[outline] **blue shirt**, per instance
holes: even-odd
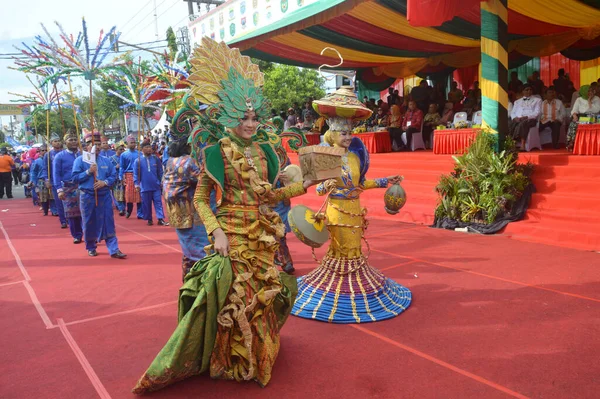
[[[38,158],[32,163],[31,170],[31,180],[35,186],[36,185],[37,185],[38,180],[43,178],[42,177],[43,169],[44,169],[43,165],[44,159],[42,158]]]
[[[42,174],[41,176],[46,182],[49,178],[52,179],[53,162],[57,154],[58,154],[64,150],[62,149],[58,150],[52,149],[44,155],[44,166],[43,164],[44,169]],[[48,157],[50,157],[50,161],[48,163]],[[48,171],[48,167],[50,167],[50,171]]]
[[[78,151],[71,152],[70,150],[66,149],[57,154],[54,158],[52,165],[52,181],[53,185],[56,190],[62,189],[63,185],[63,182],[72,182],[72,177],[73,165],[76,158],[80,155]]]
[[[90,192],[94,192],[94,178],[92,174],[88,174],[87,172],[90,168],[90,164],[83,162],[83,159],[80,155],[75,161],[73,165],[73,182],[79,184],[79,189],[85,191]],[[105,181],[108,185],[97,190],[99,192],[109,190],[114,183],[117,177],[115,168],[110,159],[100,156],[96,157],[97,168],[96,181]]]
[[[138,159],[141,155],[138,150],[132,150],[134,151],[128,149],[121,154],[120,158],[119,179],[123,180],[124,173],[133,173],[133,165],[134,161]]]
[[[116,151],[110,149],[108,150],[100,150],[99,155],[102,156],[109,158],[116,154]]]
[[[142,192],[157,191],[161,191],[161,181],[163,173],[163,166],[157,156],[151,155],[149,156],[143,156],[140,160],[136,159],[133,166],[134,183],[136,187],[140,187]],[[139,172],[141,172],[141,178],[140,180]]]

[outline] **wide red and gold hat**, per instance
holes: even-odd
[[[371,115],[372,111],[359,101],[354,92],[352,86],[342,86],[341,88],[319,100],[313,101],[313,107],[319,115],[329,118],[343,118],[355,121],[368,119]]]

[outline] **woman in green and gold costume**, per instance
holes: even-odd
[[[189,79],[194,85],[192,93],[196,99],[210,106],[205,116],[198,113],[200,128],[194,133],[193,144],[203,148],[203,171],[199,178],[194,200],[197,211],[214,243],[214,253],[194,265],[180,290],[179,323],[172,336],[133,390],[137,394],[156,390],[185,378],[208,371],[213,378],[242,381],[254,380],[264,387],[269,382],[280,345],[280,330],[291,310],[297,290],[295,278],[278,271],[273,261],[279,240],[286,232],[279,216],[269,205],[306,193],[306,188],[314,184],[310,181],[299,182],[276,190],[274,186],[279,174],[279,161],[270,136],[259,124],[269,118],[270,105],[261,94],[262,75],[247,57],[242,57],[237,49],[230,49],[224,44],[204,38],[201,47],[196,48],[192,61],[192,73]],[[218,201],[216,215],[210,209],[210,192],[217,190]]]
[[[292,315],[333,323],[361,323],[379,321],[397,316],[410,305],[412,298],[410,291],[393,280],[385,277],[380,271],[369,265],[367,257],[362,253],[362,241],[366,227],[366,209],[361,207],[360,195],[364,190],[387,187],[388,183],[395,183],[401,180],[399,175],[371,180],[365,178],[369,165],[369,154],[359,137],[352,137],[353,120],[367,119],[372,112],[360,103],[350,88],[343,87],[334,93],[312,104],[320,114],[328,117],[329,130],[325,135],[325,144],[345,149],[345,153],[342,157],[342,176],[317,185],[317,194],[328,195],[326,218],[331,242],[327,253],[317,269],[298,279],[298,295],[292,311]]]

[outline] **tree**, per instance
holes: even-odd
[[[166,36],[167,44],[171,57],[174,57],[178,50],[177,41],[177,39],[172,27],[169,27],[166,32]]]
[[[270,71],[274,68],[275,64],[272,62],[262,60],[254,58],[251,58],[252,62],[257,65],[259,66],[259,70],[264,73],[266,73]]]
[[[317,71],[309,69],[286,65],[272,64],[271,68],[265,72],[265,82],[263,87],[264,95],[271,101],[273,109],[280,110],[284,110],[290,107],[295,102],[303,104],[308,97],[319,99],[325,95],[324,84],[325,86],[325,79],[321,77]]]

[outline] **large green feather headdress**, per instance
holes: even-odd
[[[264,82],[264,78],[257,65],[253,64],[249,57],[242,56],[237,48],[231,49],[224,42],[218,43],[211,39],[204,37],[200,46],[195,48],[191,61],[191,73],[188,80],[192,84],[191,95],[198,101],[211,107],[210,114],[214,113],[219,123],[226,127],[231,128],[238,126],[246,111],[254,111],[261,122],[268,120],[270,103],[264,98],[261,87]]]

